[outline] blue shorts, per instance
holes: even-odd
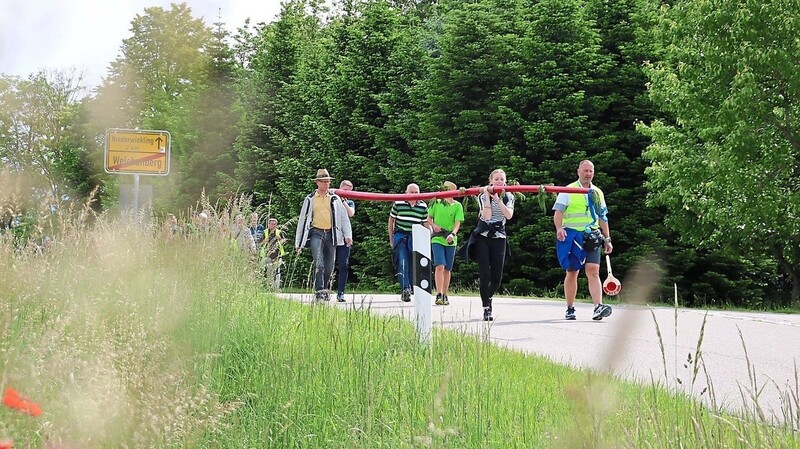
[[[444,265],[444,267],[447,271],[451,271],[453,267],[456,248],[455,246],[447,246],[436,243],[432,243],[432,249],[433,265],[436,266]]]

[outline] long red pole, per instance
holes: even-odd
[[[360,200],[387,201],[422,200],[441,199],[468,196],[474,196],[480,193],[480,186],[471,188],[447,191],[433,192],[428,192],[416,194],[392,194],[335,189],[336,194],[344,198],[348,198]],[[584,194],[588,193],[590,189],[586,188],[568,187],[545,185],[510,185],[504,187],[504,190],[510,192],[538,192],[543,188],[546,193],[577,193]]]

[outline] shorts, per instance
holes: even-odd
[[[452,270],[454,262],[456,247],[454,246],[447,246],[436,243],[432,243],[433,266],[439,266],[444,265],[445,270],[450,271]]]
[[[592,250],[585,252],[586,257],[584,263],[584,265],[589,263],[600,264],[601,256],[601,248],[598,247]],[[577,271],[579,270],[569,269],[568,271]]]
[[[589,263],[600,264],[601,256],[601,249],[602,248],[598,247],[594,249],[586,252],[586,256],[585,263]]]

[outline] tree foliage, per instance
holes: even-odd
[[[145,8],[144,13],[135,17],[131,23],[131,36],[123,40],[118,58],[111,63],[107,74],[98,90],[98,97],[103,105],[105,114],[115,127],[162,127],[169,122],[175,101],[197,89],[198,78],[205,75],[209,57],[205,50],[212,40],[211,30],[202,21],[191,16],[191,9],[184,3],[171,5],[169,11],[159,7]]]
[[[81,201],[88,196],[96,184],[91,175],[92,165],[88,157],[90,142],[84,128],[86,121],[84,104],[80,100],[84,88],[81,75],[73,71],[62,71],[46,72],[42,71],[23,79],[12,77],[3,77],[0,81],[0,160],[6,168],[27,174],[32,199],[58,209],[64,202]]]
[[[252,191],[257,202],[268,202],[276,192],[276,188],[284,182],[292,182],[296,177],[296,164],[289,159],[302,159],[304,154],[313,157],[317,150],[315,141],[321,115],[313,111],[321,104],[318,96],[310,94],[318,84],[318,69],[325,66],[319,58],[322,46],[316,41],[321,26],[319,18],[307,15],[306,8],[312,6],[306,1],[292,1],[285,3],[277,21],[260,28],[244,42],[251,42],[254,50],[245,64],[247,68],[240,81],[243,112],[241,118],[236,146],[240,160],[237,170],[238,177],[244,181],[244,187]],[[314,136],[313,139],[298,138],[297,134]],[[283,174],[291,175],[284,179]],[[291,200],[297,200],[296,194]]]
[[[797,122],[800,81],[796,68],[800,6],[786,2],[716,1],[680,1],[663,7],[655,34],[663,51],[663,59],[649,65],[647,72],[652,84],[651,99],[673,119],[654,121],[641,129],[653,140],[645,155],[653,163],[647,170],[652,204],[665,206],[669,211],[666,221],[684,240],[701,247],[744,254],[757,263],[762,258],[772,258],[793,283],[792,298],[800,300],[800,223],[795,218],[800,210],[800,197],[797,193],[800,146]]]
[[[337,180],[350,179],[361,191],[402,192],[413,181],[425,191],[437,190],[446,179],[465,187],[483,185],[492,169],[504,168],[513,183],[565,185],[575,180],[578,163],[587,157],[597,165],[595,183],[605,191],[610,211],[617,275],[622,277],[637,263],[663,260],[661,296],[671,299],[674,282],[686,304],[782,305],[787,284],[799,295],[796,180],[798,144],[795,127],[797,79],[793,65],[796,6],[748,1],[572,0],[344,0],[331,4],[322,0],[287,0],[275,21],[251,26],[248,21],[231,36],[220,22],[210,26],[195,18],[186,3],[146,9],[131,21],[131,32],[94,96],[65,108],[51,107],[58,141],[19,139],[10,119],[33,121],[31,111],[12,111],[31,98],[46,106],[46,84],[2,78],[0,88],[3,162],[38,167],[33,159],[22,160],[44,147],[56,183],[82,195],[100,181],[108,192],[119,177],[98,175],[103,132],[108,128],[167,129],[173,137],[170,177],[146,180],[154,185],[158,209],[185,210],[201,198],[205,207],[236,198],[252,198],[254,208],[280,220],[290,235],[303,197],[315,187],[310,179],[317,168],[328,168]],[[552,214],[530,195],[518,199],[509,234],[512,257],[505,271],[504,292],[525,295],[560,293],[563,272],[555,262]],[[356,243],[351,259],[354,283],[364,288],[394,289],[386,231],[389,203],[360,201],[353,221]],[[452,278],[456,288],[475,286],[475,264],[458,264]],[[473,200],[466,199],[462,242],[477,218]],[[303,285],[301,270],[292,270],[294,285]]]
[[[227,42],[228,34],[219,22],[214,30],[193,15],[186,3],[172,4],[169,10],[159,7],[149,7],[131,21],[131,36],[122,42],[120,56],[111,63],[108,73],[91,104],[97,128],[134,128],[170,131],[172,137],[170,170],[172,174],[167,180],[148,180],[155,185],[157,206],[182,209],[195,203],[203,190],[213,200],[227,197],[240,186],[233,178],[237,160],[233,147],[236,131],[237,116],[234,106],[237,98],[235,87],[237,68],[233,52]]]
[[[208,56],[197,83],[196,94],[191,96],[185,109],[188,114],[186,120],[187,136],[193,137],[184,143],[184,147],[178,156],[180,162],[176,184],[179,193],[173,203],[179,210],[194,205],[203,191],[211,199],[233,198],[243,185],[234,177],[238,159],[234,146],[238,116],[236,82],[239,66],[235,61],[233,51],[226,41],[228,34],[221,23],[216,23],[213,33],[213,38],[203,50]]]

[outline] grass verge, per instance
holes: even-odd
[[[263,290],[248,261],[224,239],[213,236],[165,241],[155,238],[154,228],[102,221],[92,229],[67,234],[44,254],[19,254],[7,240],[2,243],[0,322],[0,368],[3,389],[13,387],[41,405],[44,415],[34,418],[6,408],[0,409],[0,439],[14,440],[17,447],[43,447],[384,448],[674,448],[800,448],[790,424],[770,427],[750,418],[713,413],[688,397],[672,394],[657,385],[635,385],[553,364],[545,359],[495,347],[478,336],[438,329],[430,349],[418,345],[413,325],[401,318],[378,317],[367,312],[305,305],[283,300]]]

